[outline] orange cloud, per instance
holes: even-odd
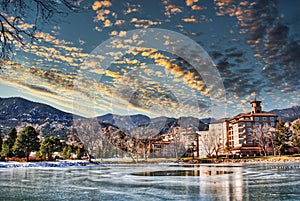
[[[197,20],[194,16],[190,16],[192,17],[186,18],[181,19],[185,22],[189,23],[193,23],[197,22]]]
[[[92,4],[92,9],[95,10],[97,10],[102,7],[109,7],[113,4],[108,0],[103,0],[105,1],[95,1],[93,5]]]
[[[186,4],[187,6],[191,6],[195,3],[199,1],[197,0],[186,0]]]

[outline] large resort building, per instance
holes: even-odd
[[[223,155],[227,154],[238,155],[256,155],[262,152],[261,146],[259,146],[259,140],[254,134],[256,129],[268,128],[268,133],[269,131],[271,136],[275,130],[277,118],[276,114],[267,113],[263,111],[261,105],[261,101],[255,100],[250,102],[251,106],[251,112],[247,113],[242,113],[230,118],[213,121],[209,124],[209,131],[199,132],[199,138],[198,136],[199,146],[199,156],[205,157],[207,154],[205,147],[207,142],[203,141],[203,136],[208,135],[213,135],[215,138],[215,144],[219,142],[219,148],[218,153],[213,153],[216,154]],[[273,155],[272,141],[266,143],[267,148],[266,149],[268,155]]]
[[[230,155],[245,156],[253,156],[261,154],[273,155],[273,149],[272,136],[274,136],[277,119],[278,115],[265,112],[262,110],[261,101],[255,99],[250,102],[251,106],[251,111],[247,113],[242,113],[230,118],[226,118],[213,121],[209,123],[209,129],[204,131],[197,130],[198,126],[183,128],[176,126],[169,132],[155,137],[142,142],[132,140],[126,144],[131,143],[129,147],[134,147],[135,143],[140,146],[137,150],[133,150],[138,154],[150,157],[176,157],[186,156],[200,158],[209,156],[220,155],[226,156]],[[263,134],[265,139],[261,140],[262,139],[259,132],[265,132]],[[266,141],[262,148],[262,140]],[[112,138],[119,138],[117,137],[112,135]],[[191,125],[196,125],[197,121],[195,124],[191,123]],[[121,139],[114,141],[120,141]]]

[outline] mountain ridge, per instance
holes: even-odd
[[[292,106],[291,108],[277,109],[270,110],[268,113],[270,113],[277,114],[279,119],[284,119],[282,120],[291,122],[300,117],[300,106]]]
[[[32,125],[45,136],[53,135],[61,137],[63,139],[67,139],[68,135],[74,127],[74,117],[79,118],[85,118],[70,113],[59,110],[52,106],[42,103],[32,101],[19,97],[14,97],[10,98],[0,98],[0,131],[5,134],[13,127],[21,127],[27,125]],[[96,117],[95,118],[105,125],[111,125],[124,131],[136,135],[142,132],[146,132],[150,135],[154,136],[172,132],[176,128],[189,128],[195,131],[198,130],[208,130],[208,123],[213,119],[209,118],[200,119],[192,117],[183,117],[175,118],[162,116],[151,118],[143,114],[127,115],[120,115],[108,113],[107,114]],[[300,106],[295,106],[291,108],[279,109],[275,109],[267,112],[277,114],[282,119],[286,121],[292,121],[298,118],[300,113]]]
[[[13,97],[11,98],[0,98],[0,131],[4,134],[14,127],[24,127],[27,125],[32,125],[45,137],[50,135],[54,135],[64,139],[66,139],[74,127],[74,117],[79,118],[85,118],[59,110],[52,106],[42,103],[32,101],[19,97]],[[95,118],[101,122],[101,123],[114,126],[132,134],[135,134],[141,132],[146,132],[150,135],[160,135],[168,132],[172,132],[175,127],[180,127],[180,125],[187,127],[189,122],[193,122],[193,130],[205,130],[208,128],[207,124],[203,123],[200,119],[192,117],[184,117],[176,118],[164,117],[164,116],[152,118],[142,114],[130,115],[120,115],[108,113],[109,114],[102,115]]]

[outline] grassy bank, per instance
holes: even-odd
[[[124,159],[119,158],[111,159],[93,160],[99,162],[106,162],[127,163],[170,163],[174,162],[183,163],[195,164],[210,163],[261,163],[266,162],[264,163],[281,162],[300,162],[300,155],[290,155],[286,156],[268,156],[256,157],[240,158],[236,159],[220,158],[216,159],[216,158],[185,158],[176,159],[178,158],[149,158],[146,160],[141,159],[135,162],[131,159],[130,158]]]
[[[222,158],[217,158],[219,159],[213,158],[207,158],[199,159],[185,158],[181,159],[182,162],[187,163],[261,163],[266,162],[264,163],[281,162],[300,162],[300,156],[299,154],[298,155],[294,155],[274,156],[268,156],[256,157],[240,158],[236,159]]]

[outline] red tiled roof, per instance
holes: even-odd
[[[241,113],[229,119],[228,120],[230,121],[236,119],[238,119],[242,117],[246,117],[257,116],[262,116],[260,117],[264,116],[273,117],[271,116],[275,117],[279,116],[278,115],[270,113],[266,113],[262,112],[264,113],[252,113],[254,114],[248,113]]]

